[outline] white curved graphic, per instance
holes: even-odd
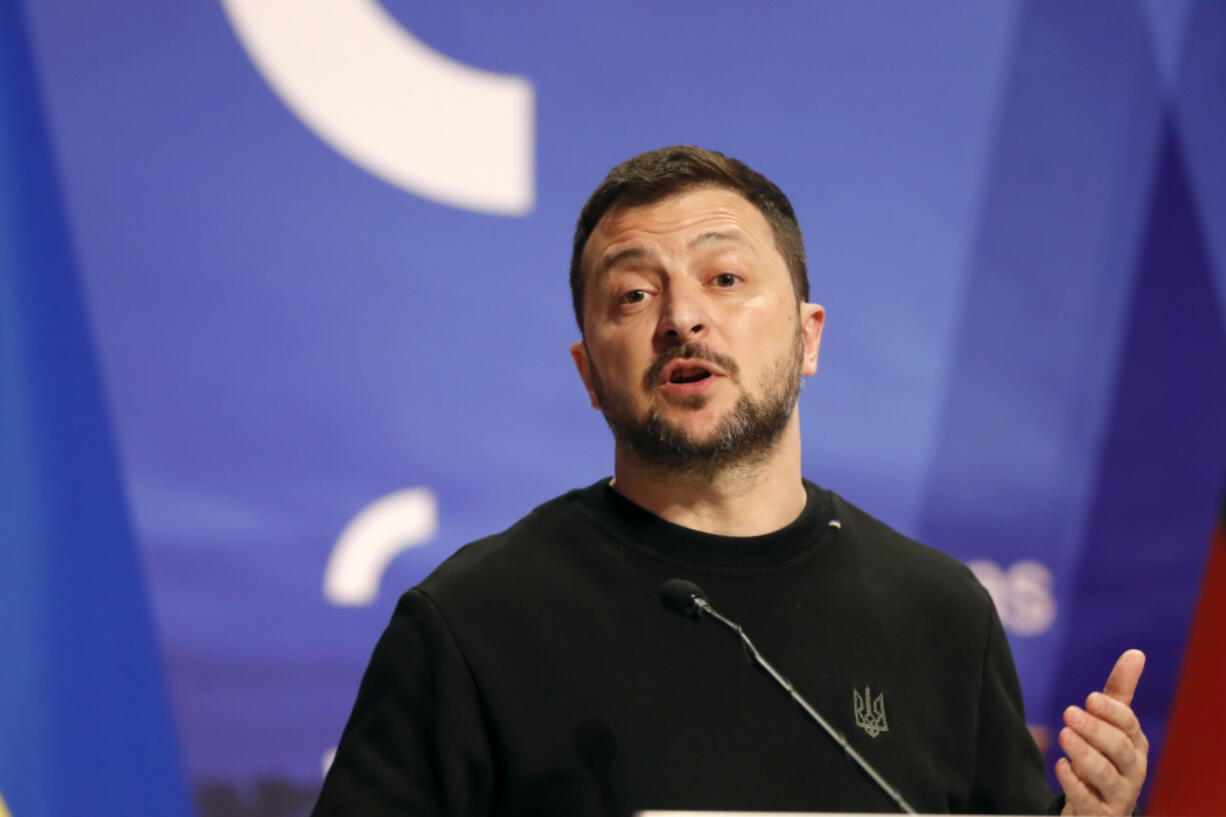
[[[248,55],[280,98],[318,136],[351,161],[392,184],[435,201],[470,210],[515,215],[530,212],[534,197],[534,92],[526,78],[476,69],[440,54],[412,36],[374,0],[220,0]]]
[[[324,572],[323,593],[326,600],[337,606],[367,606],[375,601],[384,572],[392,559],[407,549],[425,544],[435,536],[438,526],[438,505],[434,494],[428,488],[411,488],[392,493],[380,498],[364,508],[342,530],[333,548]]]
[[[1053,593],[1054,578],[1048,566],[1034,560],[1019,560],[1005,571],[997,564],[989,560],[977,560],[966,563],[991,595],[1002,623],[1007,630],[1021,636],[1037,636],[1047,631],[1055,621],[1058,606]]]

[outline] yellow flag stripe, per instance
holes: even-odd
[[[10,813],[7,808],[2,795],[0,795],[0,817],[11,817]]]

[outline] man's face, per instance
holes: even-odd
[[[595,407],[602,409],[620,447],[647,463],[673,469],[716,468],[765,456],[792,419],[801,375],[815,372],[824,312],[817,304],[798,304],[787,266],[775,246],[771,228],[759,210],[741,195],[721,187],[703,187],[685,191],[648,205],[611,210],[598,224],[585,247],[585,338],[570,349]]]

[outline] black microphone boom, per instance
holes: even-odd
[[[821,727],[843,750],[904,812],[911,814],[917,813],[894,788],[850,745],[845,736],[825,720],[807,701],[784,676],[779,673],[758,651],[740,625],[721,615],[709,603],[704,592],[695,584],[683,579],[672,579],[665,582],[660,591],[661,602],[672,612],[696,619],[705,614],[736,634],[740,638],[749,660],[767,673],[778,685],[782,687],[811,719]]]

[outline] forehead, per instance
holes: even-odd
[[[647,204],[614,208],[604,215],[591,234],[583,253],[583,269],[598,271],[611,258],[632,247],[669,250],[684,249],[697,237],[715,234],[742,243],[757,253],[775,249],[773,233],[765,217],[757,207],[737,192],[720,187],[701,187],[683,191]]]

